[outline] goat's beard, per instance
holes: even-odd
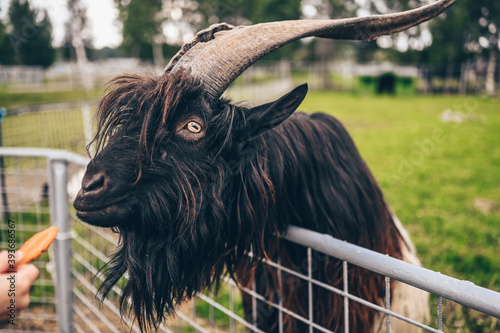
[[[261,161],[256,160],[247,167],[252,171],[242,170],[246,177],[228,172],[228,166],[220,166],[210,174],[214,177],[204,180],[203,188],[191,186],[187,181],[188,177],[179,177],[169,183],[158,181],[146,189],[144,199],[138,202],[140,214],[136,221],[130,220],[116,228],[120,235],[118,248],[111,261],[101,269],[105,277],[99,291],[103,300],[124,274],[128,274],[120,301],[120,312],[133,315],[142,331],[158,327],[164,318],[172,313],[179,304],[211,286],[218,287],[220,278],[225,272],[233,278],[236,271],[245,271],[263,257],[265,249],[273,248],[266,241],[270,242],[276,237],[269,237],[277,232],[275,224],[266,223],[273,190],[264,172],[260,169]],[[247,253],[251,249],[254,256],[249,260]],[[176,184],[174,189],[171,184]]]
[[[119,227],[120,237],[118,249],[113,258],[103,269],[105,278],[99,289],[103,299],[124,274],[128,273],[128,279],[123,288],[123,293],[120,299],[120,309],[122,313],[128,312],[136,319],[141,331],[157,327],[164,317],[174,312],[175,307],[198,292],[213,284],[223,272],[225,264],[217,262],[220,257],[220,246],[213,243],[213,238],[202,234],[207,232],[205,225],[193,231],[193,234],[187,235],[190,239],[151,232],[141,232]]]
[[[172,187],[164,181],[156,181],[155,185],[149,184],[141,200],[134,200],[140,213],[114,229],[119,233],[118,248],[110,262],[101,269],[104,279],[99,289],[99,293],[103,300],[111,291],[113,286],[118,283],[123,289],[119,304],[121,313],[126,314],[134,318],[142,331],[156,329],[165,317],[174,313],[174,309],[182,302],[192,297],[198,292],[218,283],[225,270],[229,244],[225,240],[232,238],[228,234],[232,232],[228,226],[228,218],[225,214],[227,207],[223,206],[222,193],[224,185],[211,181],[204,189],[206,193],[201,191],[178,179],[170,183],[179,187]],[[120,285],[120,279],[126,274],[127,281]],[[191,193],[187,198],[184,193]]]

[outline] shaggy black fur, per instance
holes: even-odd
[[[221,274],[229,274],[244,286],[250,286],[255,279],[259,292],[269,297],[278,289],[286,306],[307,318],[307,287],[292,279],[286,279],[279,286],[276,272],[258,261],[265,257],[278,258],[289,267],[300,269],[306,255],[302,248],[280,241],[278,237],[291,224],[328,234],[395,257],[401,258],[401,239],[378,186],[343,126],[330,115],[293,113],[305,96],[308,87],[302,85],[275,102],[253,108],[238,106],[226,100],[210,100],[204,94],[201,86],[187,75],[181,73],[155,76],[122,75],[113,80],[111,90],[100,103],[98,115],[97,153],[88,167],[81,191],[74,203],[79,217],[90,224],[113,228],[119,232],[119,249],[103,271],[106,277],[100,289],[103,299],[126,272],[129,276],[120,303],[122,311],[130,310],[143,330],[154,328],[183,301],[209,286],[217,285]],[[315,290],[315,322],[333,330],[343,329],[342,299],[327,292]],[[381,302],[383,278],[351,267],[350,291],[370,301]],[[341,264],[333,258],[318,257],[314,276],[337,287],[342,283]],[[351,330],[358,332],[370,332],[374,313],[351,301]],[[260,326],[266,333],[276,329],[277,317],[273,310],[260,303]],[[300,324],[285,315],[285,332],[299,332]],[[189,123],[194,120],[203,128],[200,133],[189,132]],[[251,310],[248,296],[243,297],[248,316]],[[251,249],[253,260],[247,255]]]

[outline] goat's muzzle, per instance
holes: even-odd
[[[125,188],[121,188],[118,186],[114,186],[112,181],[105,171],[94,168],[89,166],[82,181],[82,186],[74,202],[74,206],[77,211],[77,215],[81,220],[90,224],[105,227],[111,227],[121,225],[133,215],[133,208],[129,201],[129,196]]]

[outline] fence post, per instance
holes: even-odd
[[[2,201],[3,208],[2,206],[4,222],[8,221],[10,217],[8,201],[7,193],[6,191],[4,163],[4,157],[0,155],[0,190],[1,196],[0,200]],[[2,107],[0,109],[0,147],[4,146],[3,145],[2,138],[2,122],[3,118],[6,114],[6,109]],[[3,233],[0,237],[3,242]]]
[[[50,192],[51,224],[59,227],[59,232],[54,244],[54,248],[56,273],[56,290],[57,312],[60,333],[69,333],[73,332],[72,286],[71,273],[69,268],[71,267],[71,246],[70,227],[69,202],[67,192],[67,180],[68,174],[66,161],[62,160],[49,159],[50,179]]]

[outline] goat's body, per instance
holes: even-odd
[[[344,127],[333,117],[323,114],[293,113],[307,93],[307,86],[300,86],[276,101],[251,108],[234,105],[230,101],[207,99],[198,81],[181,72],[155,78],[127,75],[114,78],[117,88],[105,96],[98,109],[99,131],[96,136],[97,154],[87,168],[80,191],[74,203],[78,216],[89,224],[115,228],[120,234],[119,246],[108,266],[100,291],[104,297],[125,273],[129,275],[120,300],[121,311],[127,311],[129,302],[141,329],[154,328],[183,301],[219,281],[221,274],[228,273],[249,289],[254,286],[259,294],[301,316],[333,331],[345,330],[343,298],[318,286],[313,286],[313,315],[310,319],[308,284],[295,276],[277,270],[259,261],[266,256],[291,269],[307,274],[307,249],[278,238],[291,224],[333,236],[396,258],[416,262],[410,243],[399,229],[376,182]],[[349,264],[349,293],[381,306],[385,295],[385,278]],[[250,295],[243,293],[243,302],[248,320],[266,332],[280,332],[278,311],[261,301],[253,304]],[[313,251],[312,277],[342,290],[343,286],[342,261]],[[349,329],[353,332],[382,332],[384,319],[373,310],[352,300],[349,304]],[[406,315],[425,305],[415,300],[403,285],[392,282],[394,301],[392,305]],[[281,330],[287,333],[307,331],[306,324],[284,313]],[[253,261],[248,255],[251,249]]]
[[[392,216],[374,179],[344,127],[333,117],[322,114],[307,115],[302,113],[296,113],[274,130],[266,132],[261,138],[265,143],[260,154],[266,162],[265,168],[275,188],[275,204],[268,223],[276,224],[279,231],[283,233],[288,225],[296,225],[333,236],[417,264],[418,260],[412,250],[412,246],[399,229]],[[257,292],[276,303],[281,301],[283,306],[309,320],[309,299],[307,282],[283,272],[279,279],[276,269],[260,264],[250,272],[242,269],[237,274],[243,285],[249,288],[255,287]],[[344,305],[342,297],[319,287],[313,287],[313,321],[319,325],[335,331],[343,331]],[[373,303],[383,305],[384,296],[384,277],[357,267],[349,266],[349,292]],[[255,309],[250,295],[243,293],[244,305],[248,320],[257,322],[259,328],[267,332],[280,332],[278,311],[259,300]],[[386,326],[379,314],[351,300],[349,316],[351,332],[381,332]],[[337,259],[313,253],[312,276],[339,289],[343,288],[342,263]],[[272,259],[278,259],[285,266],[307,275],[307,260],[306,249],[282,240]],[[426,308],[419,302],[427,298],[416,292],[416,299],[406,299],[405,285],[392,283],[394,296],[393,309],[400,309],[403,302],[404,314],[409,315],[418,308]],[[283,332],[305,332],[307,326],[284,313]],[[420,316],[417,320],[425,319]]]

